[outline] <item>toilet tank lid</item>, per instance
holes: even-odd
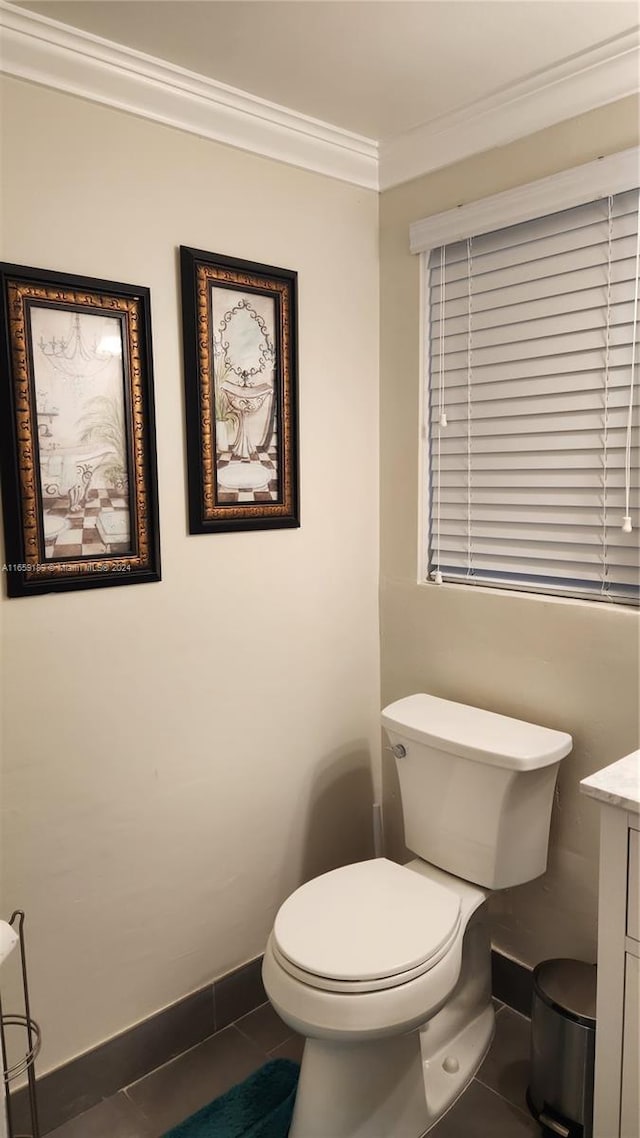
[[[527,771],[557,763],[572,750],[572,738],[569,734],[423,693],[419,693],[400,699],[382,710],[382,723],[385,728],[402,737],[485,763],[521,771]]]

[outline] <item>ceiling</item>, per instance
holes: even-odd
[[[21,2],[21,6],[169,62],[315,118],[372,139],[385,140],[461,108],[624,34],[638,25],[638,5],[628,0],[313,0],[54,0]]]

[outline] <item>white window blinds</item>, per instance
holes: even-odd
[[[638,190],[633,190],[431,251],[429,263],[429,454],[430,522],[428,536],[428,574],[433,579],[528,589],[540,592],[637,603],[640,595],[640,528],[638,390],[635,338],[638,319]]]

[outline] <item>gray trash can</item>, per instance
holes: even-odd
[[[529,1108],[548,1138],[592,1138],[595,1044],[596,966],[572,959],[552,959],[539,964],[534,971],[531,1029],[531,1071],[527,1099]]]

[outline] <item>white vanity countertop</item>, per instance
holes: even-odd
[[[585,794],[602,801],[640,814],[640,751],[635,751],[581,781],[580,788]]]

